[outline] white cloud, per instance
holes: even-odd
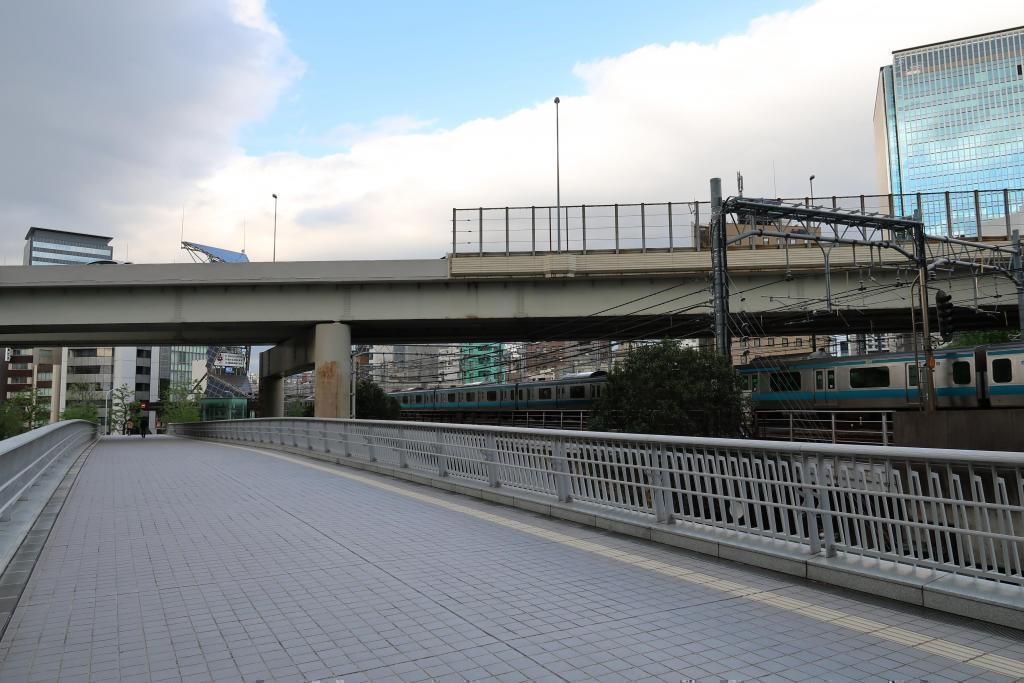
[[[285,259],[440,256],[448,244],[451,207],[554,203],[554,110],[549,100],[529,105],[500,119],[477,119],[448,130],[429,130],[423,122],[398,116],[365,130],[340,125],[336,132],[348,151],[316,157],[287,153],[253,157],[232,147],[238,125],[268,108],[293,72],[280,36],[261,12],[243,13],[235,2],[229,34],[238,40],[232,49],[210,50],[202,55],[212,76],[188,72],[202,83],[194,89],[181,77],[137,93],[146,106],[142,117],[127,113],[116,125],[102,127],[98,112],[85,111],[91,122],[60,138],[79,172],[123,148],[123,153],[82,186],[62,177],[60,186],[75,198],[47,197],[44,167],[29,175],[18,196],[3,188],[0,197],[18,199],[16,212],[0,205],[4,225],[52,224],[43,208],[58,205],[63,226],[110,230],[131,240],[132,259],[168,261],[174,256],[182,193],[188,192],[185,237],[229,247],[240,246],[243,220],[248,224],[247,247],[252,258],[270,257],[274,191],[280,195],[278,258]],[[1019,24],[1019,1],[992,1],[981,11],[966,13],[961,2],[914,0],[896,3],[824,0],[806,8],[762,18],[713,44],[654,45],[574,68],[584,87],[582,96],[561,98],[562,201],[567,204],[683,200],[706,196],[708,177],[720,175],[731,190],[736,169],[744,171],[748,194],[773,194],[773,165],[779,194],[804,194],[808,174],[815,173],[818,194],[875,192],[871,112],[878,68],[890,60],[890,50]],[[122,55],[130,48],[106,36]],[[110,192],[111,176],[125,185]],[[148,74],[150,63],[136,61]],[[61,162],[57,149],[46,151]]]
[[[268,112],[287,83],[301,72],[302,65],[288,54],[283,37],[264,14],[262,2],[234,0],[220,4],[198,0],[144,3],[137,0],[106,0],[100,4],[41,0],[5,5],[0,29],[0,90],[3,94],[0,124],[0,252],[7,263],[19,263],[23,233],[33,225],[107,234],[131,241],[132,257],[169,260],[170,254],[150,248],[169,232],[166,213],[194,191],[197,181],[212,174],[241,153],[235,142],[239,126]]]

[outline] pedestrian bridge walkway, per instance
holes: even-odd
[[[0,644],[0,681],[282,681],[641,680],[1012,680],[1024,676],[1024,644],[1019,631],[865,596],[440,490],[258,447],[158,437],[103,439],[84,459]]]

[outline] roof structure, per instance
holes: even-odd
[[[212,263],[248,263],[249,259],[244,252],[236,252],[216,247],[185,241],[181,241],[182,248],[189,252],[197,261],[204,261]]]

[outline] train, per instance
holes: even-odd
[[[883,411],[916,409],[921,403],[917,365],[924,359],[912,353],[883,353],[858,356],[839,357],[827,355],[761,359],[737,368],[743,391],[748,395],[755,411]],[[588,411],[605,390],[606,371],[571,374],[555,380],[513,383],[480,383],[451,388],[420,388],[391,392],[408,417],[418,412],[473,413],[516,411]],[[934,350],[937,408],[971,409],[1024,407],[1024,343],[1017,342],[965,348]]]
[[[542,411],[588,410],[603,392],[607,375],[606,371],[595,371],[567,375],[555,380],[509,383],[475,383],[453,388],[412,389],[389,393],[398,400],[402,411],[442,411],[462,412],[535,410]]]
[[[918,408],[921,403],[918,363],[924,362],[922,356],[903,352],[844,357],[825,356],[783,360],[765,359],[737,368],[744,391],[748,393],[756,410],[807,410],[826,411],[849,410],[901,410]],[[1005,343],[966,348],[939,349],[934,351],[935,363],[933,371],[937,408],[971,409],[1024,407],[1024,343]]]

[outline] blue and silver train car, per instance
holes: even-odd
[[[744,388],[749,394],[757,410],[888,410],[913,409],[920,405],[918,370],[913,353],[898,353],[845,357],[811,357],[781,360],[767,359],[739,368]],[[934,369],[938,408],[1024,407],[1024,343],[1011,343],[960,349],[941,349],[934,351],[936,363]]]
[[[395,392],[389,394],[398,400],[402,411],[438,411],[483,412],[527,410],[553,411],[576,410],[587,410],[602,393],[607,372],[600,371],[569,375],[557,380],[513,383],[472,384],[454,388],[414,389]]]

